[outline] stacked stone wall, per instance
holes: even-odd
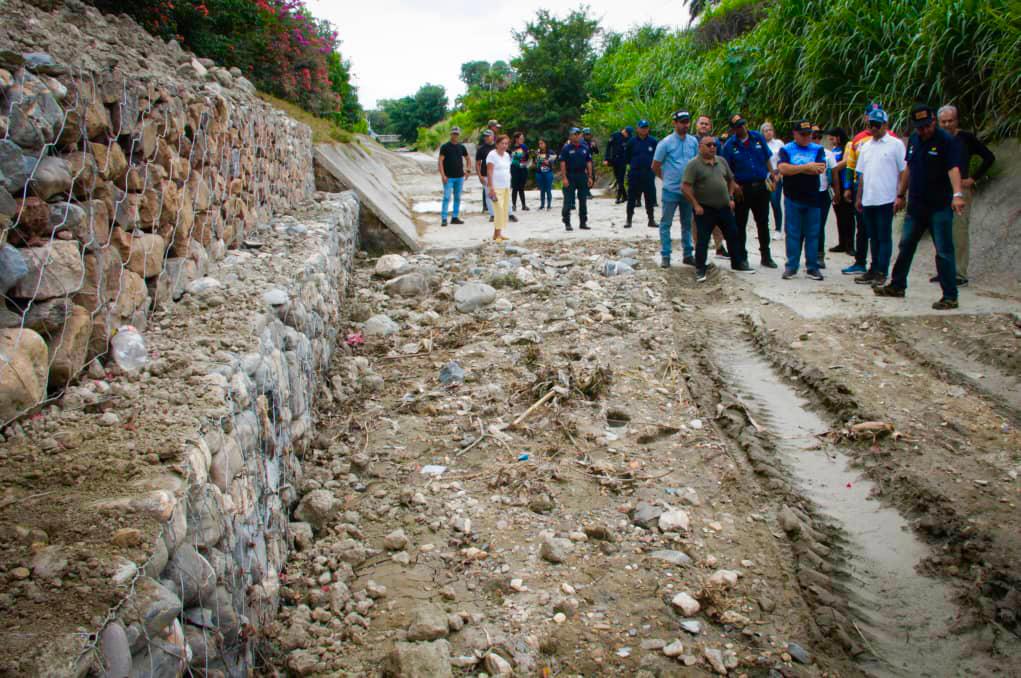
[[[0,295],[0,424],[11,420],[64,391],[90,364],[105,362],[111,338],[119,327],[129,325],[143,332],[153,312],[177,302],[210,265],[231,249],[242,247],[257,225],[266,225],[273,214],[309,198],[314,190],[310,130],[255,97],[253,85],[236,69],[228,70],[154,38],[126,17],[111,17],[77,1],[70,0],[47,10],[18,0],[3,3],[0,30]]]

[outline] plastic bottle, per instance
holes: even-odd
[[[137,329],[129,325],[119,327],[111,340],[111,344],[114,361],[123,370],[127,372],[136,371],[148,363],[148,354],[144,339]]]

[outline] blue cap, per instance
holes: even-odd
[[[591,134],[591,128],[587,127],[586,127],[582,129],[582,133],[585,134]]]
[[[571,127],[569,130],[569,134],[577,134],[581,132],[580,128],[575,127]]]
[[[625,131],[628,132],[629,135],[634,134],[635,130],[634,127],[633,127],[629,125],[625,127]]]
[[[884,123],[888,123],[888,117],[887,113],[880,108],[876,108],[869,111],[868,116],[868,120],[871,124],[873,122]]]
[[[638,129],[639,128],[647,128],[650,126],[648,121],[644,119],[640,119],[637,124]]]

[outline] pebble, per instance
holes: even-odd
[[[680,610],[684,615],[689,616],[697,614],[701,608],[699,602],[689,594],[685,592],[679,592],[672,598],[671,603],[674,607]]]
[[[682,643],[678,638],[669,644],[664,646],[662,650],[665,656],[673,658],[681,656],[684,652],[684,647]]]
[[[31,573],[29,569],[25,567],[17,567],[10,571],[13,577],[18,580],[24,580],[30,577]]]
[[[794,660],[802,664],[812,664],[813,660],[812,655],[799,645],[793,642],[789,642],[787,646],[787,651]]]
[[[660,514],[658,523],[660,529],[664,532],[671,532],[686,531],[689,529],[690,519],[687,513],[680,509],[673,509]]]
[[[701,633],[702,627],[701,622],[694,620],[684,620],[680,622],[680,627],[685,631],[693,635],[697,635]]]
[[[99,423],[103,426],[115,426],[120,424],[120,417],[116,413],[110,412],[105,412],[100,418]]]
[[[739,576],[737,572],[729,570],[721,569],[713,573],[708,580],[709,585],[722,588],[731,588],[737,584]]]
[[[567,620],[567,616],[561,612],[557,612],[553,617],[554,622],[558,624],[563,624]]]
[[[722,653],[720,650],[713,648],[705,648],[704,653],[705,658],[709,663],[713,670],[722,675],[726,675],[728,670],[724,663]]]
[[[563,563],[566,559],[568,554],[573,547],[569,540],[552,537],[547,537],[543,542],[540,551],[540,556],[545,560],[551,563],[558,564]]]

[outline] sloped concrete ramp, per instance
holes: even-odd
[[[321,168],[357,194],[363,209],[367,209],[406,246],[412,251],[418,251],[422,245],[418,242],[416,227],[407,200],[395,181],[394,171],[401,171],[404,164],[392,156],[396,156],[368,139],[360,139],[356,142],[343,144],[317,144],[314,150],[314,158]],[[416,163],[409,161],[407,171],[421,172]]]

